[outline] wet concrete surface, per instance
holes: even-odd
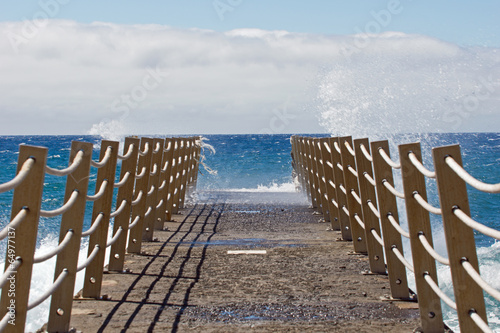
[[[166,231],[155,231],[159,241],[144,243],[142,255],[127,255],[125,266],[132,272],[105,274],[102,293],[107,295],[107,300],[75,300],[72,315],[71,326],[82,332],[354,332],[412,332],[419,324],[416,303],[380,300],[390,294],[387,275],[362,275],[369,267],[364,255],[352,255],[353,247],[350,242],[337,241],[341,233],[329,230],[329,224],[319,222],[320,216],[314,214],[300,194],[267,193],[264,197],[253,194],[213,192],[199,197],[198,203],[188,206],[170,222],[165,222]],[[236,250],[266,250],[248,254],[229,254]]]

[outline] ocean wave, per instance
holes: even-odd
[[[224,189],[224,191],[233,192],[296,192],[296,185],[293,183],[283,183],[281,184],[273,183],[267,186],[265,185],[260,185],[259,184],[257,188],[249,188],[229,189]]]

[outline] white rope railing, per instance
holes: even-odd
[[[351,191],[351,194],[356,201],[357,201],[360,206],[362,203],[361,199],[355,191],[353,188]]]
[[[381,217],[380,213],[371,200],[367,201],[367,204],[370,209],[375,216],[379,219],[381,218]]]
[[[128,180],[130,176],[130,172],[128,170],[120,181],[114,184],[114,188],[119,188],[123,186]]]
[[[87,195],[85,200],[93,202],[101,198],[104,194],[108,184],[109,183],[108,180],[104,180],[101,184],[99,191],[93,195]]]
[[[107,164],[111,157],[112,149],[113,151],[112,147],[109,146],[106,150],[104,157],[99,162],[92,160],[91,161],[91,165],[96,168],[101,168]]]
[[[348,164],[348,169],[357,179],[358,175],[358,174],[356,170],[349,165]]]
[[[350,216],[350,215],[349,211],[345,205],[344,206],[343,204],[342,209],[346,215]]]
[[[66,233],[65,237],[64,238],[59,245],[52,250],[45,254],[38,256],[35,255],[33,261],[35,264],[43,262],[53,257],[61,252],[69,243],[71,239],[74,234],[74,231],[70,229]]]
[[[144,217],[146,217],[150,215],[152,211],[153,211],[152,206],[149,206],[145,214],[144,213]]]
[[[443,292],[432,278],[429,273],[425,272],[423,275],[425,281],[438,297],[450,307],[455,310],[457,310],[457,306],[455,302]]]
[[[68,270],[67,269],[63,269],[56,280],[50,288],[36,300],[28,304],[27,309],[28,311],[34,308],[40,304],[42,303],[58,289],[64,280],[69,274]]]
[[[342,172],[344,170],[343,166],[339,163],[336,164],[336,165],[338,169],[340,169]]]
[[[160,142],[157,142],[154,150],[153,151],[154,154],[156,154],[160,151],[161,147]]]
[[[331,199],[332,204],[338,209],[339,207],[337,202],[333,199]]]
[[[382,179],[382,183],[393,195],[402,199],[405,199],[405,197],[404,193],[400,192],[393,187],[385,178],[383,181]]]
[[[337,152],[340,153],[341,153],[341,150],[339,145],[337,141],[334,142],[334,147]]]
[[[419,239],[422,245],[429,254],[437,261],[444,265],[450,266],[450,262],[449,259],[442,256],[438,253],[437,252],[430,243],[429,243],[427,238],[423,232],[420,232],[418,236]]]
[[[362,228],[363,229],[365,229],[365,225],[363,221],[361,219],[357,213],[353,215],[355,216],[354,217],[355,219]]]
[[[29,210],[27,207],[23,207],[10,222],[4,227],[0,233],[0,240],[1,240],[5,239],[8,235],[12,228],[14,229],[18,227],[24,220],[28,214]]]
[[[445,157],[445,163],[463,180],[471,186],[481,191],[489,193],[500,193],[500,183],[492,184],[485,183],[477,179],[472,176],[461,166],[450,156]]]
[[[135,227],[138,223],[140,219],[140,218],[139,214],[138,216],[136,216],[134,220],[129,224],[129,229],[131,229]]]
[[[392,251],[403,265],[408,269],[413,272],[414,272],[414,267],[406,260],[404,256],[394,244],[391,249]]]
[[[133,206],[137,205],[141,200],[143,196],[143,192],[141,189],[138,194],[135,200],[132,201],[131,204]]]
[[[153,194],[155,190],[156,186],[155,188],[155,185],[151,185],[150,189],[147,193],[147,196],[149,196]]]
[[[11,190],[17,187],[18,186],[25,180],[29,173],[32,167],[35,163],[35,159],[33,158],[28,158],[23,164],[18,174],[11,180],[5,183],[1,184],[0,185],[0,193],[3,193]]]
[[[8,310],[0,322],[0,332],[4,332],[9,322],[10,318],[10,313]]]
[[[123,231],[123,228],[120,226],[113,237],[107,242],[106,247],[110,247],[111,246],[118,240],[121,235]]]
[[[148,142],[147,144],[146,142],[144,151],[140,150],[139,149],[139,154],[140,156],[144,156],[148,154],[150,148],[150,144]]]
[[[458,217],[461,221],[471,228],[476,230],[490,237],[500,240],[500,231],[486,226],[474,220],[460,209],[461,208],[455,207],[454,206],[453,211],[454,215]]]
[[[59,170],[48,166],[45,166],[45,170],[47,174],[55,176],[65,176],[70,174],[77,169],[83,160],[84,154],[85,153],[81,150],[79,151],[78,151],[73,160],[71,165],[64,169]]]
[[[384,247],[384,242],[382,238],[380,236],[375,229],[371,228],[373,229],[370,230],[375,240],[383,247]]]
[[[329,144],[327,144],[329,143],[325,141],[324,140],[323,145],[329,154],[331,154],[331,149]]]
[[[159,191],[160,189],[160,191],[164,189],[167,183],[166,179],[165,181],[164,179],[162,183],[158,188]]]
[[[164,201],[162,198],[156,206],[156,209],[159,209],[164,202]]]
[[[164,165],[161,169],[161,172],[166,172],[168,167],[169,161],[165,161]]]
[[[110,214],[110,218],[113,218],[119,215],[125,208],[127,201],[128,200],[122,200],[122,201],[119,207],[114,212]]]
[[[79,272],[85,268],[93,261],[100,249],[99,245],[97,243],[91,253],[83,263],[77,266],[77,272]]]
[[[44,217],[54,217],[62,214],[69,210],[77,200],[79,194],[78,190],[74,190],[71,195],[67,202],[61,207],[57,209],[49,211],[41,210],[40,211],[40,215]]]
[[[485,333],[495,333],[488,325],[479,315],[476,311],[472,311],[472,309],[469,313],[469,315],[476,325]]]
[[[499,301],[500,301],[500,291],[497,290],[488,284],[475,269],[470,263],[468,260],[462,259],[461,263],[463,268],[476,283],[485,291],[494,298]]]
[[[362,143],[360,146],[360,148],[361,150],[366,159],[370,162],[373,162],[373,158],[372,157],[366,148]]]
[[[21,266],[22,262],[22,258],[20,257],[18,257],[14,259],[16,260],[11,261],[10,264],[3,274],[0,278],[0,289],[3,288],[3,287],[12,273],[17,271],[17,269]]]
[[[146,167],[143,167],[140,173],[138,174],[136,174],[136,179],[141,179],[145,176],[146,172]]]
[[[122,160],[126,160],[131,157],[133,152],[134,146],[134,144],[130,144],[128,148],[127,153],[124,154],[126,155],[122,155],[118,154],[117,157],[118,159]]]
[[[332,182],[334,181],[330,180],[328,181],[330,182],[328,182],[331,187],[335,189],[336,189],[336,184]]]
[[[348,141],[345,141],[344,144],[348,151],[352,156],[355,156],[355,152],[353,148],[351,146]]]
[[[395,169],[399,169],[401,168],[401,164],[393,161],[385,151],[383,148],[379,148],[379,153],[386,163],[390,166]]]
[[[388,213],[387,216],[388,219],[392,225],[398,232],[399,233],[406,238],[408,238],[410,237],[409,232],[406,232],[399,224],[395,219],[392,213]]]
[[[98,227],[104,218],[104,213],[100,212],[102,213],[99,213],[95,220],[92,224],[90,228],[86,231],[81,234],[82,237],[86,237],[92,235]]]
[[[339,187],[341,191],[345,194],[347,194],[347,192],[345,188],[341,183],[339,186]]]
[[[415,191],[414,193],[413,191],[413,198],[425,209],[429,212],[436,215],[442,215],[442,211],[441,208],[437,208],[429,204],[418,192],[419,191]]]
[[[366,172],[363,173],[364,176],[368,181],[371,185],[375,187],[376,185],[376,183],[374,179]]]
[[[413,152],[409,152],[408,156],[413,165],[425,176],[429,178],[436,178],[436,175],[435,171],[432,171],[426,168]]]
[[[156,163],[153,165],[153,169],[150,173],[151,176],[155,176],[157,173],[159,169]]]

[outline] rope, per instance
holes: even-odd
[[[470,312],[469,310],[469,315],[476,325],[485,333],[494,333],[493,330],[491,330],[486,322],[478,315],[476,311],[471,310]]]
[[[114,212],[110,214],[110,218],[113,218],[117,216],[123,211],[125,207],[127,202],[126,200],[122,200],[122,201],[119,207]]]
[[[428,253],[436,260],[442,264],[445,265],[449,266],[451,264],[450,263],[449,259],[444,257],[437,253],[430,243],[429,244],[428,240],[423,232],[420,232],[418,236],[419,239],[421,243]]]
[[[368,202],[367,200],[367,203],[369,207],[375,216],[379,219],[381,218],[381,216],[378,210],[372,202],[370,199]]]
[[[157,154],[160,150],[160,142],[157,142],[154,150],[153,151],[154,154]]]
[[[373,158],[372,157],[366,148],[362,143],[360,146],[360,148],[365,157],[369,162],[373,162]]]
[[[414,193],[413,191],[413,198],[425,209],[429,212],[436,215],[442,215],[442,210],[431,205],[417,192],[419,191],[415,191]]]
[[[387,216],[388,219],[394,228],[403,236],[407,238],[411,237],[410,236],[408,231],[407,233],[404,229],[403,230],[397,221],[395,219],[392,214],[393,213],[388,213]]]
[[[331,199],[331,201],[338,210],[338,203],[333,199]]]
[[[332,182],[334,181],[329,180],[329,182],[328,182],[331,187],[335,189],[336,189],[336,187],[335,183]]]
[[[113,245],[119,238],[123,230],[124,229],[120,226],[113,237],[112,238],[106,245],[106,247],[109,247]]]
[[[167,171],[169,161],[165,161],[164,165],[161,170],[163,172]]]
[[[500,240],[500,231],[494,229],[486,226],[478,222],[477,222],[471,218],[459,208],[455,207],[453,210],[454,215],[458,217],[461,221],[471,228],[472,228],[490,237]]]
[[[343,166],[339,163],[338,162],[336,166],[342,171],[343,171]]]
[[[429,274],[429,273],[425,272],[423,275],[424,279],[427,283],[440,299],[444,301],[448,306],[455,310],[457,310],[457,306],[455,302],[442,291]]]
[[[153,209],[152,210],[152,206],[149,206],[145,214],[144,213],[144,217],[146,217],[150,215]]]
[[[342,184],[340,184],[339,187],[344,194],[347,194],[346,190]]]
[[[357,194],[354,189],[352,191],[351,189],[351,194],[353,197],[359,204],[360,205],[362,204],[361,199]]]
[[[334,148],[338,151],[336,152],[341,153],[340,147],[337,141],[334,142]]]
[[[92,224],[90,228],[86,231],[81,234],[82,237],[86,237],[89,236],[94,233],[97,228],[103,219],[104,217],[104,213],[100,212],[102,213],[99,213],[95,220]]]
[[[140,216],[139,215],[135,217],[134,221],[129,224],[129,229],[131,229],[136,226],[140,219]]]
[[[147,196],[149,196],[153,194],[156,187],[153,185],[151,185],[151,187],[149,191],[147,192]]]
[[[414,272],[414,268],[413,267],[404,257],[399,250],[395,245],[394,246],[393,244],[392,251],[404,266],[411,271]]]
[[[405,199],[404,193],[398,191],[385,179],[381,181],[383,182],[382,183],[393,195],[402,199]]]
[[[167,182],[166,180],[163,180],[162,184],[158,187],[158,190],[164,190],[162,189],[166,186]]]
[[[123,156],[119,154],[117,155],[118,159],[122,160],[126,160],[131,157],[134,148],[134,144],[130,144],[128,148],[127,153],[124,155]]]
[[[106,165],[110,158],[111,158],[112,149],[113,148],[109,146],[106,150],[105,154],[102,160],[98,162],[91,160],[91,164],[92,166],[97,168],[101,168]]]
[[[67,202],[61,207],[57,209],[50,211],[40,210],[40,215],[44,217],[54,217],[62,214],[68,211],[76,201],[79,194],[78,190],[74,190],[71,195]]]
[[[123,177],[119,182],[114,184],[114,188],[119,188],[123,186],[128,180],[130,176],[130,172],[128,170]]]
[[[366,172],[364,172],[364,176],[368,181],[371,185],[375,187],[376,185],[375,180]]]
[[[27,310],[30,310],[42,303],[58,289],[64,280],[69,274],[68,270],[66,268],[62,270],[62,271],[52,286],[38,299],[28,304]]]
[[[90,255],[87,258],[82,264],[77,266],[77,272],[79,272],[88,266],[94,259],[99,251],[99,245],[96,244]]]
[[[481,191],[491,193],[500,193],[500,183],[494,184],[489,184],[482,182],[478,180],[472,176],[461,166],[450,156],[445,157],[445,163],[461,178],[467,183],[471,186]]]
[[[164,201],[162,198],[156,206],[156,209],[159,209],[163,203]]]
[[[37,256],[34,257],[33,262],[34,264],[43,262],[47,260],[60,253],[69,243],[74,233],[71,229],[66,232],[66,233],[65,237],[57,247],[47,253],[43,255]]]
[[[15,188],[23,182],[28,175],[32,167],[35,163],[35,159],[30,157],[23,164],[18,174],[11,180],[5,183],[1,184],[0,185],[0,193],[6,192],[11,190]]]
[[[140,179],[143,178],[146,173],[146,167],[143,167],[140,174],[136,174],[136,179]]]
[[[499,301],[500,301],[500,291],[497,290],[488,284],[474,268],[466,258],[463,258],[461,262],[462,266],[464,269],[469,275],[480,287],[494,298]]]
[[[354,170],[349,164],[348,169],[357,179],[358,175],[358,174],[356,170]]]
[[[17,271],[17,269],[21,266],[22,262],[22,261],[21,257],[17,257],[14,261],[13,260],[0,278],[0,289],[3,288],[3,287],[12,273]]]
[[[436,178],[436,172],[428,169],[419,161],[417,157],[413,152],[409,152],[408,156],[413,165],[425,176],[429,178]]]
[[[146,153],[148,153],[150,148],[150,144],[148,143],[145,144],[145,149],[144,151],[140,150],[139,149],[139,154],[140,156],[144,156],[148,154]]]
[[[324,141],[323,144],[323,145],[329,154],[331,154],[331,150],[329,145],[328,142]]]
[[[350,216],[349,212],[345,205],[341,207],[343,208],[342,209],[346,215]]]
[[[344,144],[348,151],[352,156],[355,156],[355,152],[350,145],[349,142],[345,141]]]
[[[0,233],[0,240],[1,240],[5,239],[8,235],[10,229],[16,229],[19,225],[25,219],[28,214],[29,210],[27,207],[23,207],[16,215],[12,220],[12,221],[5,226]]]
[[[353,215],[355,216],[354,217],[355,219],[362,228],[365,229],[365,225],[364,223],[358,215],[357,213]]]
[[[76,170],[83,160],[84,153],[82,150],[78,151],[74,159],[73,160],[71,165],[64,169],[59,170],[46,166],[45,165],[45,170],[47,174],[57,176],[65,176],[72,173],[72,172]]]
[[[372,228],[371,231],[372,234],[375,240],[383,247],[384,247],[384,242],[383,240],[379,235],[376,230]]]
[[[327,164],[329,168],[333,169],[334,166],[333,165],[330,161],[327,160],[326,162],[326,166]]]
[[[92,195],[87,195],[86,198],[87,201],[91,201],[93,202],[99,199],[104,195],[106,188],[108,184],[108,180],[104,180],[101,184],[99,191],[96,194]]]
[[[158,167],[156,163],[153,165],[153,169],[150,173],[151,176],[155,176],[157,173],[159,168]]]
[[[388,165],[395,169],[399,169],[401,168],[401,164],[393,161],[385,151],[383,148],[379,148],[379,153]]]
[[[141,190],[138,195],[136,199],[132,201],[131,205],[134,206],[138,204],[141,200],[143,195],[143,191]]]
[[[4,331],[8,324],[10,317],[10,313],[8,310],[0,322],[0,332],[4,332]]]

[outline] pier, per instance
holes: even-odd
[[[87,142],[73,142],[67,168],[58,169],[47,166],[47,148],[20,145],[17,172],[10,181],[0,184],[0,193],[13,191],[11,222],[0,231],[0,238],[6,242],[5,271],[1,279],[0,332],[23,332],[27,312],[51,297],[49,315],[44,330],[51,332],[81,331],[86,332],[164,332],[305,331],[442,332],[446,330],[441,308],[446,305],[456,310],[461,330],[465,332],[492,332],[488,323],[483,291],[500,302],[500,292],[492,287],[481,277],[473,232],[480,232],[494,239],[500,239],[500,232],[474,220],[469,207],[467,186],[486,193],[500,193],[500,184],[488,184],[474,178],[462,166],[459,145],[433,148],[433,167],[423,165],[420,143],[398,145],[398,157],[391,157],[388,141],[374,141],[344,137],[318,138],[291,136],[291,152],[298,193],[259,193],[212,191],[197,191],[196,183],[205,145],[200,137],[178,138],[126,138],[123,147],[113,141],[101,141],[98,157],[93,156],[94,146]],[[60,216],[59,245],[48,253],[36,254],[37,227],[41,217],[52,218]],[[35,301],[29,298],[33,266],[55,257],[54,285]],[[63,206],[50,210],[41,208],[46,175],[66,178]],[[430,213],[442,219],[447,246],[446,256],[433,249]],[[449,297],[440,289],[436,271],[437,265],[449,266],[455,297]],[[426,187],[429,179],[437,183],[437,208],[428,197]],[[83,289],[74,296],[75,278],[78,271],[85,273]],[[88,252],[86,258],[79,258],[79,251],[84,237],[88,237]],[[403,244],[406,237],[412,253],[405,255]],[[85,217],[92,222],[86,231],[83,227]],[[399,224],[405,215],[407,224]]]

